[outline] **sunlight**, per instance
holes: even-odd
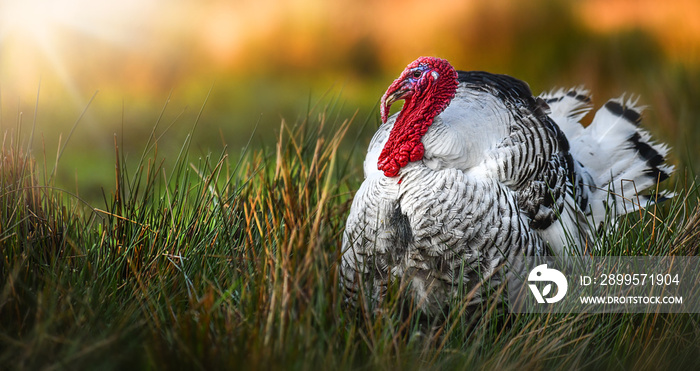
[[[54,22],[53,18],[59,14],[54,12],[55,4],[52,2],[48,3],[36,0],[28,0],[26,1],[5,1],[0,16],[0,24],[2,25],[0,31],[0,41],[4,41],[8,36],[14,36],[29,35],[30,38],[40,43],[45,43]]]
[[[108,1],[70,0],[57,1],[45,0],[0,0],[0,60],[2,69],[11,73],[7,76],[3,76],[6,85],[13,85],[21,90],[26,89],[36,89],[35,83],[36,79],[26,79],[21,76],[39,76],[43,79],[57,78],[77,103],[84,104],[83,99],[76,85],[76,78],[81,72],[77,66],[95,56],[96,51],[85,47],[86,43],[127,50],[144,47],[144,34],[148,33],[148,26],[158,8],[159,0],[140,1],[136,0]]]
[[[0,37],[4,38],[11,34],[30,35],[36,40],[46,40],[51,38],[60,30],[70,30],[85,34],[89,36],[124,45],[137,41],[139,34],[143,30],[142,23],[152,17],[158,9],[160,0],[148,0],[144,1],[132,0],[113,1],[65,0],[61,1],[39,0],[5,0],[0,2],[2,9],[0,13],[1,28]]]
[[[75,99],[81,107],[96,90],[114,97],[133,96],[141,100],[166,94],[172,88],[186,89],[222,76],[234,78],[244,76],[252,80],[263,76],[272,80],[302,72],[318,77],[314,84],[326,79],[343,79],[351,75],[358,85],[378,82],[377,75],[401,68],[418,55],[439,55],[450,59],[456,65],[475,68],[520,68],[521,63],[511,62],[512,54],[528,44],[540,48],[562,38],[541,39],[550,29],[578,30],[582,36],[594,31],[603,41],[609,36],[634,30],[658,43],[662,51],[689,65],[700,61],[700,23],[696,22],[698,0],[669,0],[665,2],[620,0],[584,0],[574,3],[554,1],[548,7],[504,0],[486,2],[441,0],[436,2],[383,0],[373,2],[305,0],[286,1],[277,0],[0,0],[0,88],[5,100],[34,101],[39,80],[52,100]],[[560,13],[572,18],[549,26],[539,19]],[[536,58],[539,53],[525,53]]]

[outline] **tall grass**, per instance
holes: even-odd
[[[154,134],[136,165],[129,168],[119,140],[115,138],[115,164],[114,191],[105,191],[103,205],[85,205],[78,197],[56,187],[12,133],[5,133],[0,153],[0,369],[197,369],[318,368],[328,369],[525,368],[653,368],[694,364],[700,355],[698,314],[510,314],[494,302],[469,311],[458,298],[433,331],[422,331],[414,317],[406,315],[398,301],[387,300],[374,313],[358,313],[344,306],[337,280],[340,240],[352,193],[361,183],[360,158],[339,150],[352,120],[334,122],[321,110],[314,110],[293,125],[282,122],[275,148],[246,152],[234,161],[226,150],[198,158],[191,157],[187,138],[178,157],[169,167],[159,155]],[[700,235],[699,188],[689,179],[677,191],[680,195],[662,208],[624,218],[614,235],[604,242],[603,253],[614,255],[696,255]]]

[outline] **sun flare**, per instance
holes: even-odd
[[[34,41],[43,44],[51,33],[52,26],[61,14],[55,10],[61,10],[52,2],[46,2],[34,0],[27,1],[6,1],[3,7],[0,20],[2,27],[0,33],[1,40],[4,41],[9,37],[28,37]]]
[[[86,48],[86,44],[92,43],[126,51],[143,46],[144,35],[148,34],[148,21],[157,10],[158,0],[139,1],[135,0],[109,1],[65,0],[61,1],[39,0],[0,0],[0,69],[5,77],[4,85],[9,85],[13,88],[35,90],[37,70],[42,79],[56,77],[75,99],[80,99],[75,78],[81,71],[77,69],[81,62],[94,57],[96,51]]]

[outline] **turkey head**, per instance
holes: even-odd
[[[398,79],[393,82],[381,99],[381,118],[383,123],[387,123],[390,107],[395,101],[404,99],[404,105],[398,116],[390,133],[389,138],[378,159],[378,169],[383,171],[386,177],[395,177],[401,168],[412,161],[418,161],[423,158],[424,148],[421,139],[433,122],[434,118],[446,108],[454,97],[457,87],[457,72],[446,60],[432,57],[420,57],[406,67]]]

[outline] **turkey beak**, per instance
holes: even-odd
[[[412,91],[410,83],[402,81],[395,81],[389,88],[382,97],[380,106],[381,116],[382,123],[386,123],[388,119],[390,109],[392,104],[398,100],[405,99],[411,95]]]

